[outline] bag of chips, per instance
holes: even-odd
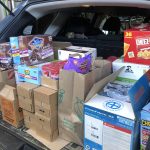
[[[67,62],[64,67],[65,70],[70,70],[74,71],[78,73],[85,74],[89,72],[91,68],[92,60],[91,54],[87,55],[83,57],[79,54],[73,54],[72,56],[71,54]],[[78,56],[79,58],[76,57]]]

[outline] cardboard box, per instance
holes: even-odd
[[[53,44],[54,53],[54,57],[57,61],[58,59],[58,50],[61,49],[65,49],[67,47],[72,46],[71,42],[67,42],[57,41],[53,41],[52,46]]]
[[[57,96],[58,98],[57,93],[57,91],[41,86],[41,87],[35,89],[34,92],[35,109],[35,112],[45,116],[48,117],[52,117],[57,115]]]
[[[131,29],[124,32],[124,60],[125,62],[129,62],[148,65],[150,64],[150,41],[149,37],[150,33],[150,28],[144,28],[142,29]]]
[[[93,54],[92,55],[93,62],[96,58],[97,56],[97,49],[95,48],[84,47],[72,46],[68,46],[70,47],[66,47],[65,49],[59,49],[58,52],[58,59],[61,60],[68,60],[69,56],[70,55],[78,53],[79,54],[83,57],[89,54]]]
[[[19,65],[18,67],[18,71],[19,81],[22,81],[34,84],[40,85],[41,83],[41,71],[39,67],[33,66]]]
[[[120,73],[117,78],[117,80],[121,81],[130,82],[135,82],[144,74],[150,69],[150,66],[149,65],[145,65],[130,63],[124,62],[123,60],[119,59],[116,60],[112,63],[113,71],[114,72],[118,70],[122,67],[124,67],[124,68]]]
[[[102,96],[96,93],[100,92],[106,84],[115,80],[120,71],[120,70],[116,72],[100,81],[95,84],[88,95],[86,100],[90,100],[84,105],[84,134],[85,132],[84,139],[84,147],[86,148],[93,149],[97,149],[101,150],[106,149],[117,150],[115,149],[124,150],[122,149],[131,150],[136,150],[140,148],[138,148],[139,132],[140,112],[143,107],[147,102],[149,100],[150,94],[150,89],[149,85],[150,81],[150,70],[137,81],[129,91],[128,93],[130,98],[130,103]]]
[[[14,64],[18,65],[21,64],[32,65],[39,64],[45,62],[50,61],[54,59],[54,54],[52,46],[52,37],[47,35],[29,35],[27,36],[11,37],[10,40],[11,47],[12,49]]]
[[[36,127],[37,119],[34,113],[29,112],[25,110],[23,110],[24,122],[26,128],[30,128],[31,129],[36,130]]]
[[[37,88],[38,86],[36,85],[24,82],[25,83],[19,83],[17,86],[17,90],[19,102],[19,106],[24,109],[28,111],[33,112],[35,111],[34,102],[34,96],[33,89]]]
[[[21,108],[19,108],[19,104],[17,96],[17,92],[16,88],[6,85],[5,85],[3,89],[1,90],[0,95],[1,102],[2,114],[3,120],[4,120],[10,124],[16,127],[19,127],[23,125],[23,113]]]
[[[58,105],[57,104],[55,105],[51,105],[53,106],[49,105],[48,105],[44,103],[41,104],[40,102],[36,101],[35,108],[35,112],[40,115],[44,116],[48,118],[57,116],[58,114]]]
[[[48,118],[43,116],[36,113],[37,120],[36,124],[37,134],[41,135],[42,136],[50,141],[51,141],[55,140],[58,135],[58,120],[57,116],[56,116],[52,118]]]
[[[140,140],[140,142],[141,150],[145,150],[148,143],[148,140],[150,136],[150,103],[149,103],[142,109],[141,114],[141,122],[140,137],[141,135]]]
[[[51,78],[49,77],[42,76],[41,79],[41,85],[55,90],[58,90],[59,86],[59,81]]]
[[[59,89],[58,107],[59,125],[59,133],[60,137],[68,141],[76,143],[82,146],[83,142],[83,105],[86,98],[93,85],[93,84],[102,79],[111,73],[111,64],[109,61],[103,60],[98,60],[95,64],[96,67],[92,67],[95,68],[90,72],[84,75],[82,74],[71,71],[63,70],[60,72]]]
[[[11,86],[16,87],[15,76],[14,70],[12,69],[11,69],[4,71],[0,70],[0,83],[3,83],[5,85],[6,84]],[[0,88],[1,90],[1,85]]]

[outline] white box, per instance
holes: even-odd
[[[69,55],[78,53],[78,55],[79,53],[82,57],[91,53],[92,55],[92,60],[95,60],[97,56],[97,49],[95,48],[84,47],[72,46],[68,46],[70,47],[66,47],[66,49],[62,50],[64,49],[59,49],[58,52],[58,59],[61,60],[67,60],[69,57]]]
[[[150,95],[150,85],[149,87],[150,80],[149,75],[150,77],[150,71],[149,71],[139,79],[130,89],[128,93],[129,97],[131,103],[119,100],[114,99],[97,94],[84,104],[84,146],[85,150],[139,150],[138,145],[140,129],[140,112],[146,104],[149,99]],[[91,97],[95,93],[102,90],[107,83],[111,82],[116,79],[117,74],[113,72],[113,74],[96,83],[91,90],[87,97]]]
[[[139,64],[129,63],[123,62],[123,60],[119,59],[116,60],[112,63],[113,71],[114,72],[118,70],[122,67],[124,66],[125,67],[120,73],[117,78],[117,80],[129,82],[134,82],[136,81],[144,74],[150,69],[150,66],[146,65]]]

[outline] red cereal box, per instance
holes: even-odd
[[[127,62],[139,63],[140,64],[150,65],[150,27],[148,24],[147,26],[134,28],[135,29],[126,30],[124,33],[124,61]]]

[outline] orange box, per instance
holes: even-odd
[[[150,25],[145,27],[141,28],[126,30],[124,33],[124,61],[127,62],[135,63],[140,64],[150,65]]]

